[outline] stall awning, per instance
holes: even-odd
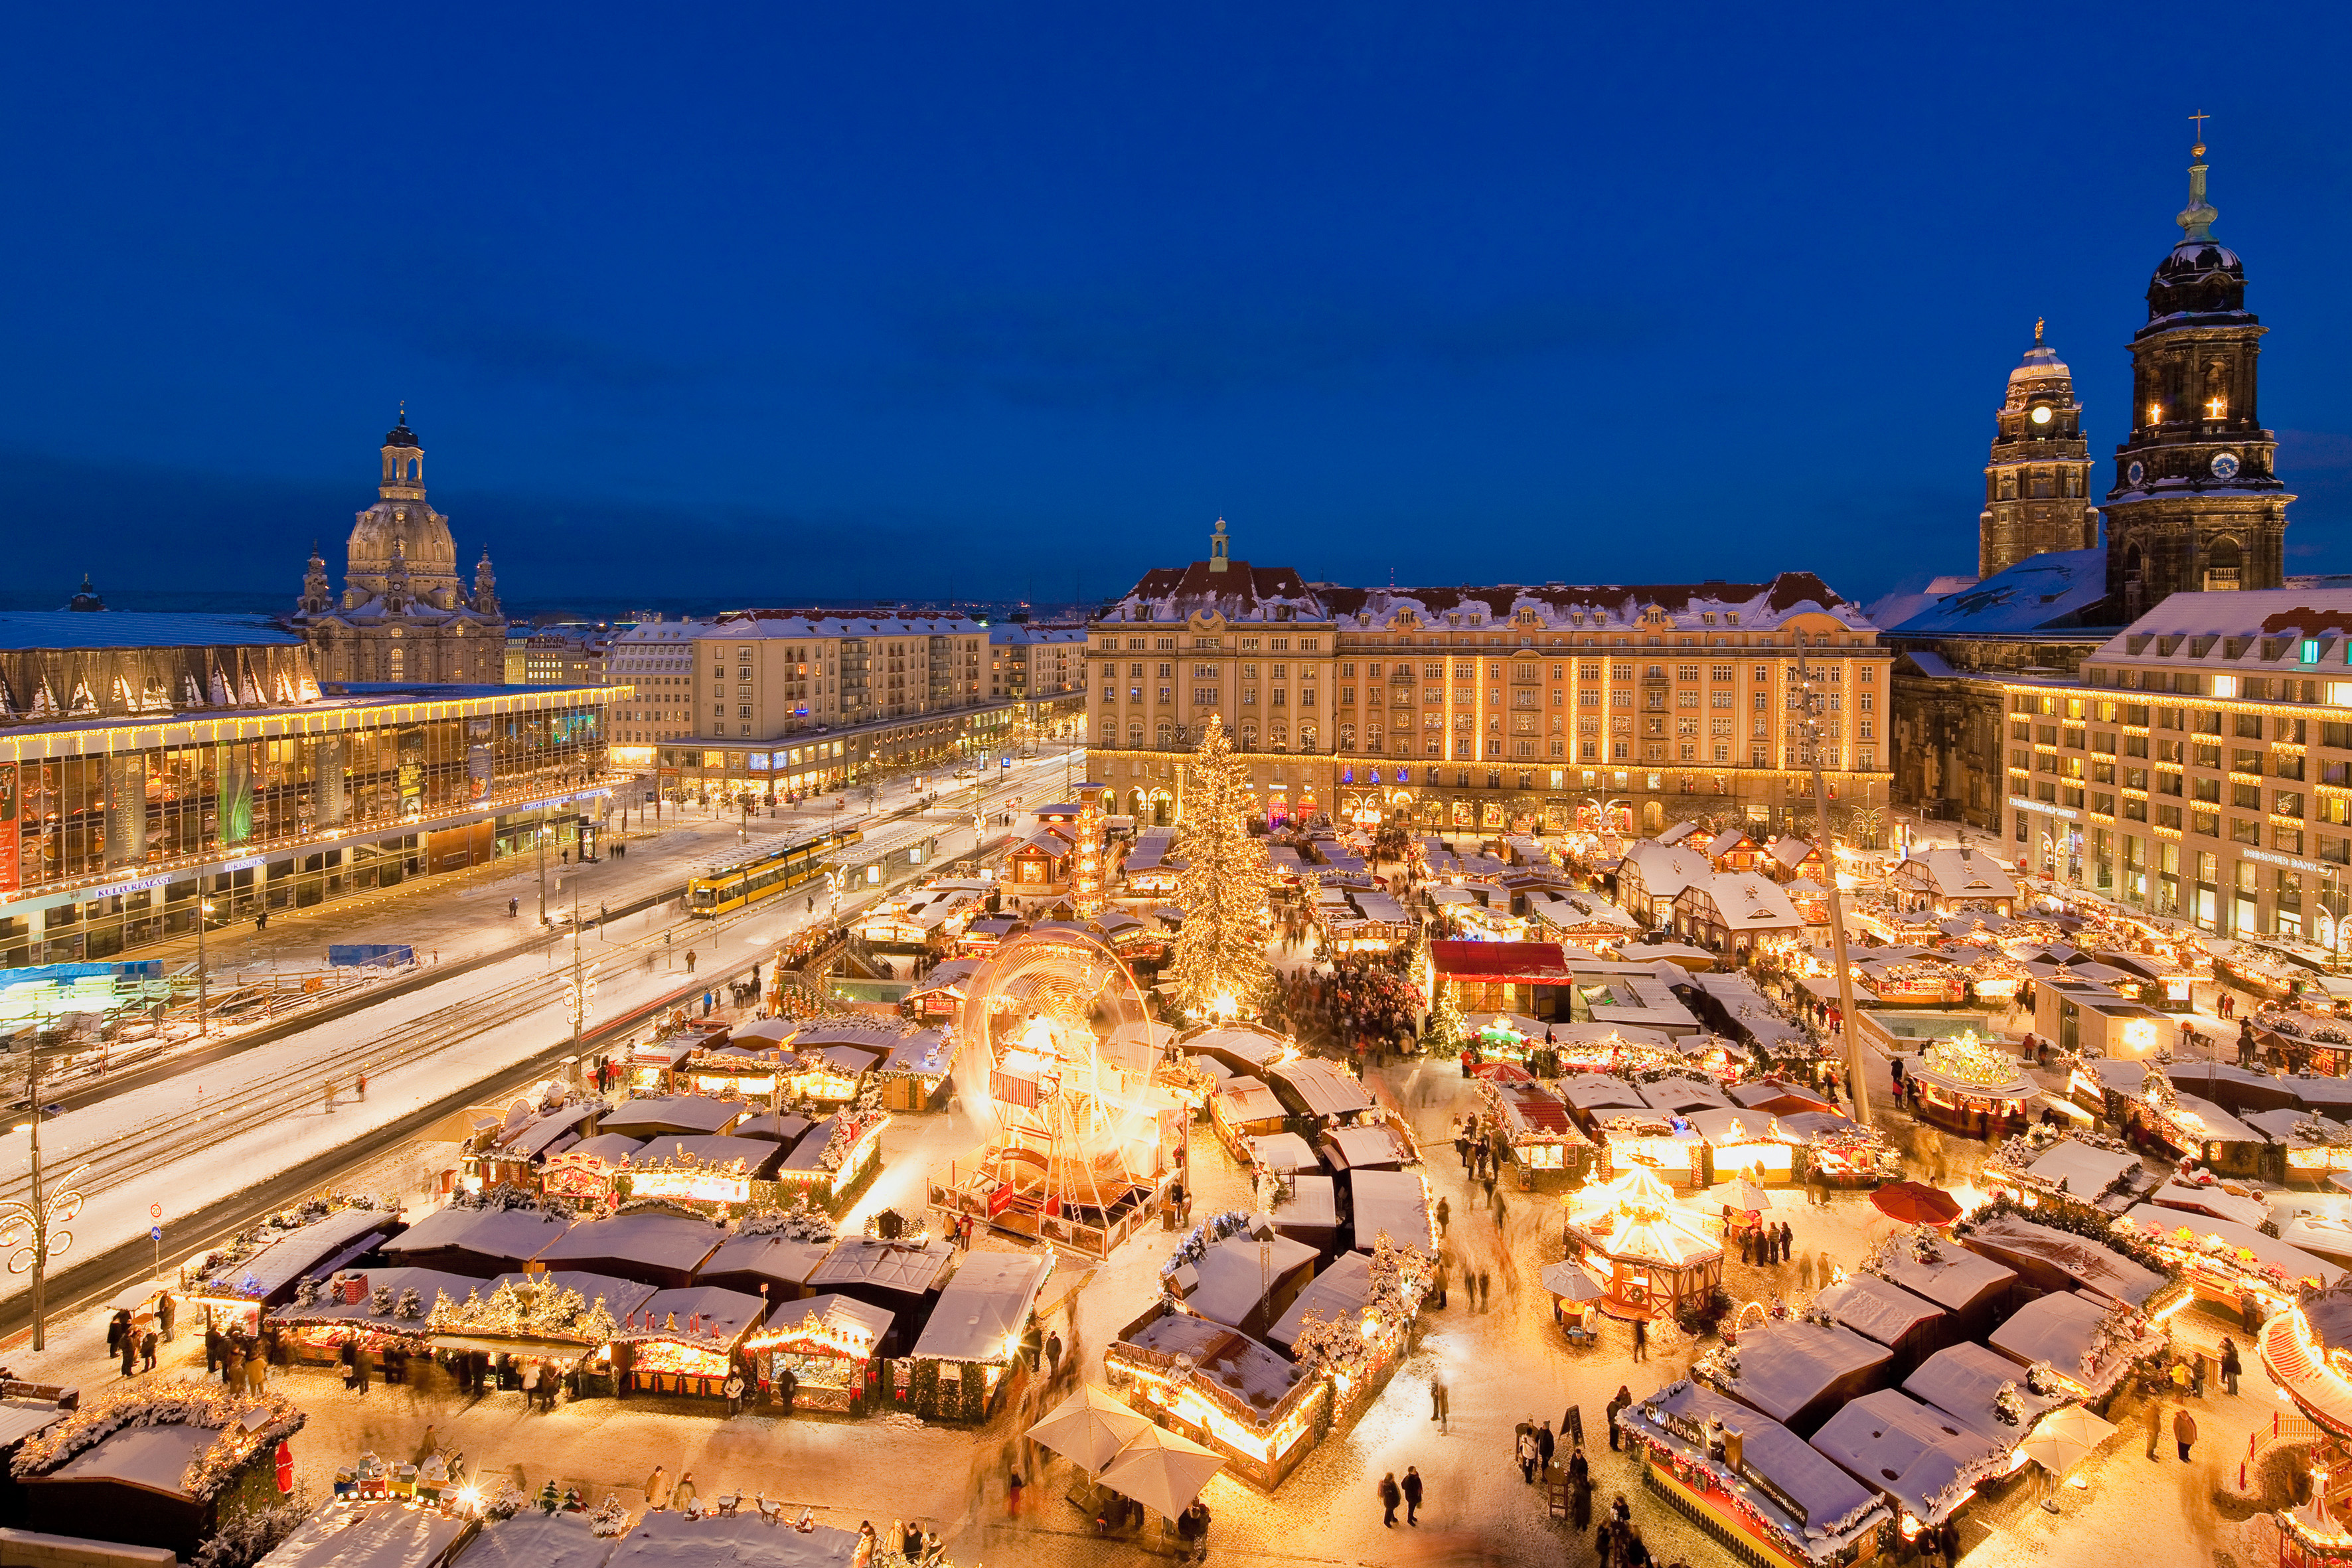
[[[433,1350],[467,1352],[501,1353],[570,1363],[583,1359],[596,1348],[576,1342],[520,1337],[496,1337],[438,1332],[428,1336],[427,1342]]]

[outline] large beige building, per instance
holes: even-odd
[[[1150,573],[1093,625],[1092,770],[1140,820],[1169,821],[1178,808],[1179,760],[1213,713],[1233,732],[1269,819],[1328,814],[1353,821],[1408,820],[1418,827],[1507,831],[1591,823],[1655,829],[1673,816],[1722,810],[1769,825],[1791,807],[1809,810],[1811,784],[1790,699],[1808,674],[1824,694],[1825,763],[1842,803],[1885,804],[1886,778],[1885,705],[1889,657],[1863,615],[1809,574],[1782,574],[1767,584],[1354,589],[1307,584],[1295,571],[1231,560],[1222,521],[1207,560]]]

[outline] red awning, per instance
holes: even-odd
[[[1482,984],[1517,984],[1555,985],[1570,984],[1570,978],[1560,944],[1550,942],[1497,942],[1469,941],[1439,941],[1432,943],[1430,951],[1437,973],[1446,978]]]

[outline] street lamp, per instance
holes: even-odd
[[[1862,1056],[1843,921],[1839,876],[1830,847],[1829,800],[1821,755],[1826,731],[1822,719],[1826,700],[1808,666],[1801,664],[1801,686],[1790,700],[1791,708],[1800,713],[1804,747],[1811,769],[1819,837],[1822,840],[1833,956],[1839,984],[1841,1029],[1856,1121],[1866,1129],[1872,1125],[1866,1079],[1862,1070]]]
[[[197,977],[199,1037],[207,1032],[208,993],[207,986],[206,934],[209,915],[214,909],[207,897],[209,875],[208,869],[199,873],[197,900]]]
[[[41,1112],[37,1084],[37,1043],[28,1056],[28,1100],[32,1120],[17,1129],[30,1133],[30,1190],[27,1200],[0,1203],[0,1249],[15,1248],[6,1264],[9,1274],[31,1273],[33,1312],[32,1350],[45,1350],[47,1265],[50,1258],[68,1250],[73,1235],[62,1227],[76,1218],[85,1200],[77,1184],[91,1167],[86,1163],[72,1172],[50,1192],[44,1194],[38,1129]]]

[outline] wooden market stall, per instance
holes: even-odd
[[[1480,1101],[1503,1134],[1511,1157],[1523,1173],[1522,1187],[1533,1190],[1555,1190],[1571,1184],[1580,1184],[1591,1168],[1594,1153],[1592,1143],[1575,1125],[1562,1099],[1532,1082],[1506,1082],[1484,1078],[1480,1083]]]
[[[698,1285],[657,1290],[638,1308],[624,1316],[614,1340],[616,1376],[621,1374],[624,1353],[628,1386],[634,1390],[705,1397],[723,1397],[723,1384],[730,1371],[738,1369],[738,1350],[759,1325],[768,1305],[758,1297],[710,1286]]]
[[[1370,1252],[1380,1236],[1387,1236],[1396,1246],[1413,1249],[1427,1257],[1436,1252],[1435,1228],[1427,1181],[1419,1172],[1365,1169],[1349,1172],[1345,1180],[1352,1249]]]
[[[761,1330],[744,1342],[744,1351],[753,1357],[762,1396],[782,1405],[786,1414],[798,1410],[861,1415],[883,1394],[881,1346],[894,1324],[891,1311],[835,1292],[772,1304]]]
[[[604,1274],[665,1289],[685,1288],[726,1237],[726,1233],[708,1220],[660,1208],[646,1208],[582,1222],[551,1241],[533,1259],[535,1268]]]
[[[35,1531],[56,1536],[87,1536],[94,1521],[103,1521],[106,1541],[127,1545],[164,1548],[189,1561],[217,1530],[224,1510],[276,1504],[273,1458],[279,1445],[300,1429],[306,1418],[291,1401],[273,1390],[257,1395],[204,1383],[131,1381],[114,1385],[20,1445],[12,1469],[25,1491],[27,1525]]]
[[[765,1297],[773,1304],[810,1297],[809,1279],[834,1248],[834,1240],[802,1239],[784,1234],[739,1234],[730,1236],[696,1272],[696,1281]]]
[[[2168,1344],[2160,1329],[2150,1328],[2144,1315],[2128,1307],[2084,1292],[2060,1290],[2028,1302],[1997,1329],[1986,1342],[2021,1368],[2046,1366],[2075,1397],[2094,1403],[2115,1390],[2142,1364],[2165,1355]]]
[[[1570,1195],[1564,1227],[1569,1255],[1606,1288],[1597,1305],[1609,1315],[1623,1321],[1649,1321],[1705,1309],[1721,1281],[1723,1248],[1696,1218],[1677,1205],[1671,1192],[1650,1169],[1637,1165],[1613,1180]]]
[[[1105,1371],[1108,1385],[1140,1414],[1223,1455],[1234,1472],[1256,1486],[1272,1490],[1287,1478],[1313,1447],[1318,1417],[1331,1392],[1327,1379],[1309,1376],[1297,1363],[1238,1331],[1171,1309],[1164,1301],[1154,1304],[1105,1349]]]
[[[264,1322],[278,1328],[289,1359],[322,1365],[337,1362],[345,1343],[354,1343],[375,1358],[388,1383],[399,1383],[404,1362],[428,1350],[430,1311],[436,1300],[451,1292],[462,1293],[479,1282],[478,1279],[431,1268],[392,1267],[351,1270],[331,1276],[324,1281],[306,1279],[293,1298],[268,1310]]]
[[[1939,1237],[1898,1235],[1885,1241],[1863,1266],[1865,1270],[1946,1310],[1957,1338],[1979,1339],[2010,1313],[2019,1279],[2014,1271],[1989,1258]]]
[[[499,1203],[480,1206],[453,1201],[381,1245],[377,1251],[389,1264],[485,1279],[517,1270],[572,1227],[572,1216],[536,1205],[511,1209]]]
[[[2012,1447],[1964,1426],[1957,1426],[1939,1411],[1897,1389],[1881,1389],[1851,1401],[1826,1421],[1811,1439],[1811,1446],[1898,1510],[1905,1530],[1941,1525],[1974,1497],[1978,1485],[2004,1472]]]
[[[290,1300],[304,1278],[323,1278],[367,1255],[402,1227],[396,1212],[356,1204],[306,1218],[301,1211],[288,1211],[239,1237],[235,1242],[192,1258],[183,1272],[184,1297],[184,1321],[199,1331],[205,1324],[257,1334],[263,1310]]]
[[[1055,1253],[968,1252],[943,1289],[910,1353],[909,1376],[924,1375],[936,1383],[938,1415],[976,1424],[987,1419],[1003,1391],[1030,1324],[1037,1298],[1055,1265]],[[960,1386],[960,1395],[950,1399],[950,1390]]]
[[[1927,1043],[1917,1054],[1899,1058],[1904,1068],[1904,1091],[1915,1111],[1923,1121],[1954,1132],[1991,1142],[2024,1129],[2028,1121],[2027,1107],[2042,1090],[2024,1073],[2018,1058],[2000,1047],[1966,1036]]]
[[[1848,1401],[1896,1382],[1893,1351],[1843,1326],[1790,1318],[1769,1321],[1742,1330],[1736,1344],[1711,1349],[1694,1364],[1692,1376],[1802,1435],[1810,1435]]]
[[[1315,1247],[1276,1234],[1261,1242],[1238,1233],[1215,1241],[1190,1261],[1178,1259],[1163,1275],[1168,1289],[1188,1311],[1260,1340],[1306,1286],[1319,1262]]]
[[[656,1286],[583,1271],[515,1272],[487,1281],[467,1280],[462,1296],[451,1291],[436,1299],[426,1316],[430,1348],[453,1371],[460,1358],[473,1361],[472,1383],[484,1387],[520,1389],[521,1369],[534,1362],[570,1382],[573,1396],[614,1394],[612,1342],[621,1321],[641,1310],[656,1295]]]
[[[1928,1357],[1957,1340],[1957,1331],[1945,1309],[1879,1276],[1860,1271],[1818,1292],[1809,1310],[1888,1349],[1894,1356],[1892,1377],[1905,1378]]]

